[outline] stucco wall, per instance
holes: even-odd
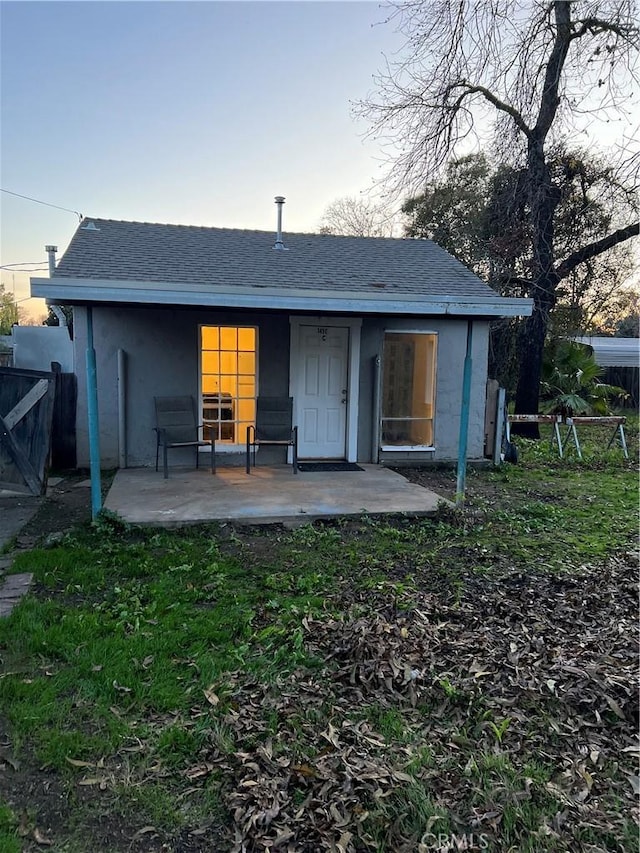
[[[198,398],[198,368],[199,324],[256,325],[259,331],[259,380],[261,394],[278,396],[288,394],[289,351],[289,326],[288,317],[196,310],[99,307],[93,309],[94,344],[96,352],[102,466],[106,468],[118,466],[118,390],[117,379],[118,349],[124,350],[126,359],[126,415],[127,461],[130,467],[155,464],[154,396],[191,394]],[[85,358],[86,344],[86,309],[76,308],[74,312],[74,333],[78,371],[77,442],[78,466],[87,466],[89,462]],[[171,464],[193,461],[194,450],[171,450]],[[271,452],[281,456],[284,452],[277,448],[265,448],[263,460],[267,460]]]
[[[373,406],[374,384],[374,358],[382,353],[384,331],[419,331],[436,333],[438,337],[437,352],[435,430],[435,451],[422,454],[391,452],[381,454],[380,460],[388,464],[424,461],[442,462],[457,459],[461,404],[463,367],[466,348],[467,321],[448,318],[420,319],[370,318],[363,322],[361,344],[360,415],[358,439],[360,461],[370,461],[374,418]],[[488,322],[476,320],[473,325],[472,371],[472,387],[469,424],[468,459],[483,459],[485,395],[488,351]]]
[[[180,394],[198,395],[198,328],[200,324],[255,325],[259,331],[259,388],[262,395],[286,396],[289,392],[289,317],[285,315],[197,310],[101,307],[93,309],[94,337],[97,362],[102,467],[118,466],[118,410],[117,365],[119,348],[126,352],[126,425],[128,466],[152,465],[155,460],[155,446],[153,397]],[[359,393],[358,461],[370,462],[374,419],[374,356],[381,355],[384,330],[426,331],[438,333],[435,429],[435,452],[425,455],[431,461],[456,460],[460,413],[463,365],[466,343],[467,321],[447,318],[424,319],[365,318],[362,325]],[[485,392],[488,337],[488,322],[477,320],[474,325],[473,368],[468,453],[470,459],[483,458]],[[74,333],[78,384],[77,446],[78,466],[87,466],[89,459],[85,369],[86,331],[86,310],[75,309]],[[285,457],[279,448],[265,448],[260,454],[263,463]],[[171,460],[176,464],[193,461],[193,450],[187,450],[181,459],[178,451],[172,451]],[[397,454],[387,454],[385,461],[389,463],[407,461]],[[231,464],[240,464],[243,457],[236,455],[225,459]],[[411,454],[410,461],[418,461],[418,456]]]
[[[12,329],[13,351],[13,366],[17,368],[44,371],[50,371],[52,362],[60,363],[62,372],[74,373],[73,345],[69,335],[69,328],[61,326],[24,326],[14,325]]]

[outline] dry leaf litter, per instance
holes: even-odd
[[[501,823],[506,809],[530,801],[551,803],[539,811],[546,816],[532,832],[540,838],[540,850],[555,841],[554,849],[593,851],[624,848],[583,844],[579,834],[591,827],[595,838],[621,837],[623,820],[636,819],[638,737],[637,554],[630,553],[601,566],[585,566],[572,576],[516,575],[497,581],[470,576],[457,596],[413,593],[402,610],[374,591],[351,592],[343,618],[306,618],[302,621],[304,648],[317,663],[265,684],[243,670],[231,673],[205,697],[219,733],[187,776],[196,784],[217,773],[234,826],[228,848],[236,853],[255,851],[333,851],[340,853],[370,850],[427,851],[400,805],[417,786],[427,794],[436,810],[447,813],[454,832],[486,833],[492,850],[519,849],[501,845]],[[401,722],[402,736],[387,739],[367,710],[393,713]],[[478,770],[490,757],[515,768],[515,787],[500,773],[487,773],[480,785]],[[548,782],[536,781],[525,772],[532,759],[554,770]],[[438,833],[437,813],[426,828]]]

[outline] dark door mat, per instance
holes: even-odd
[[[330,462],[302,462],[298,463],[298,470],[304,473],[311,472],[332,472],[355,471],[361,471],[365,470],[355,463],[349,462],[332,461]]]

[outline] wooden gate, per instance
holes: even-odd
[[[51,467],[55,472],[76,468],[76,418],[77,382],[75,374],[61,372],[59,363],[52,362],[51,367],[54,374],[56,387],[51,440]]]
[[[55,392],[55,377],[53,373],[12,368],[0,368],[0,488],[37,495],[44,494],[46,490],[51,438],[51,431]]]

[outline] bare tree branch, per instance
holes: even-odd
[[[629,224],[623,221],[608,239],[578,249],[558,266],[555,227],[561,192],[551,173],[549,152],[557,142],[571,138],[572,131],[586,132],[585,115],[603,123],[620,116],[630,126],[633,109],[638,106],[637,75],[632,59],[638,47],[637,0],[391,0],[392,19],[406,38],[406,53],[391,64],[376,78],[378,96],[358,104],[356,112],[369,121],[371,134],[385,146],[390,166],[388,178],[392,192],[419,193],[428,178],[440,175],[449,159],[468,152],[471,139],[481,151],[497,144],[515,167],[527,166],[526,198],[529,236],[531,242],[530,293],[534,301],[534,315],[523,325],[520,346],[520,378],[516,403],[517,411],[536,412],[543,344],[561,280],[583,264],[617,244],[613,234],[622,234]],[[630,130],[626,143],[629,148],[638,143]],[[624,182],[628,188],[638,181]]]
[[[482,95],[484,99],[499,111],[505,113],[511,118],[518,129],[527,137],[531,134],[531,130],[526,123],[520,113],[516,109],[497,97],[484,86],[472,85],[462,81],[451,86],[452,93],[457,88],[463,88],[464,90],[454,103],[454,108],[458,109],[462,104],[463,99],[467,96],[472,95],[477,93]]]
[[[564,0],[553,4],[553,8],[555,16],[555,36],[552,48],[546,64],[546,69],[536,124],[534,129],[534,133],[538,139],[545,140],[556,117],[560,102],[559,91],[561,76],[569,49],[571,34],[570,3]]]
[[[324,212],[320,224],[320,233],[364,237],[392,237],[394,228],[394,213],[386,209],[381,205],[377,205],[366,199],[346,196],[337,199],[328,206]]]
[[[638,235],[640,231],[640,227],[637,222],[622,228],[621,228],[601,239],[582,247],[571,255],[558,265],[557,272],[559,279],[565,279],[576,267],[605,252],[617,245]]]

